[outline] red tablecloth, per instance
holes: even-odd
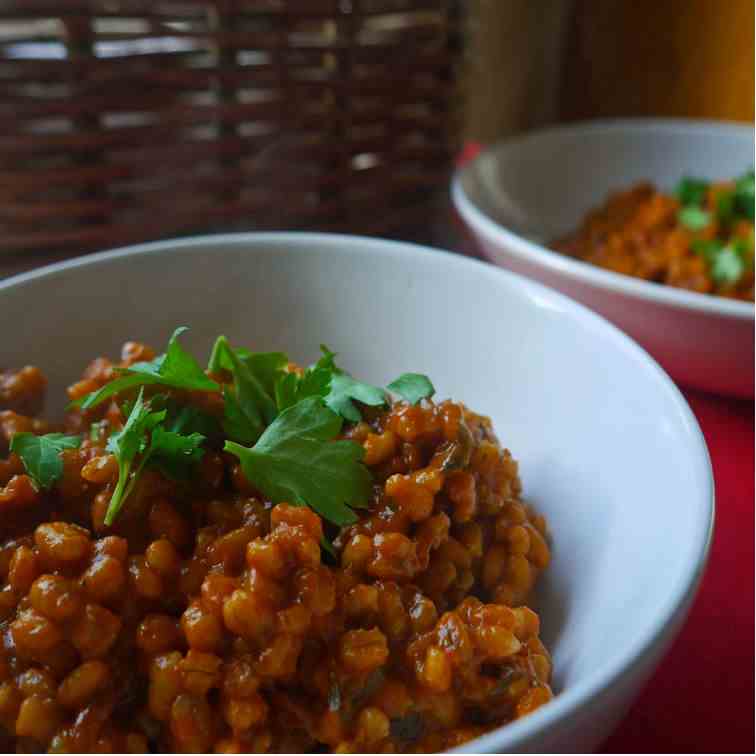
[[[689,617],[677,640],[619,727],[601,749],[605,753],[754,753],[754,402],[723,398],[683,389],[704,433],[713,465],[716,491],[716,525],[709,563]],[[472,158],[480,148],[476,145],[467,145],[459,162]],[[470,249],[471,237],[465,233],[461,245],[465,252],[479,256],[478,250]]]
[[[685,391],[686,396],[699,421],[708,445],[714,470],[716,493],[716,523],[709,564],[689,618],[676,642],[622,724],[604,746],[604,752],[687,752],[700,753],[753,752],[754,746],[754,404]]]

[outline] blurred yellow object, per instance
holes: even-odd
[[[601,116],[648,115],[712,118],[754,122],[754,1],[748,0],[575,0],[571,22],[566,30],[566,50],[561,105],[562,117],[569,119]]]
[[[754,0],[536,0],[469,0],[466,61],[461,79],[464,102],[464,132],[466,139],[487,142],[515,132],[562,120],[627,116],[669,116],[754,121]]]

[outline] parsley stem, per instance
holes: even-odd
[[[124,491],[129,475],[130,462],[122,466],[119,464],[119,475],[117,483],[112,495],[110,501],[104,520],[105,525],[111,526],[120,510],[124,497]]]
[[[123,476],[119,473],[119,479],[111,499],[104,521],[107,526],[111,526],[113,522],[132,492],[150,455],[149,453],[145,453],[136,469],[133,473],[129,472],[132,463],[125,464],[126,472]]]

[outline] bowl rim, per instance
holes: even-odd
[[[456,169],[451,182],[451,195],[454,206],[472,230],[481,232],[505,247],[512,256],[539,266],[573,281],[652,303],[744,321],[754,321],[755,308],[751,303],[680,289],[618,273],[572,258],[521,236],[493,218],[475,202],[465,189],[465,178],[476,171],[483,161],[498,161],[502,153],[517,149],[523,145],[556,135],[571,137],[589,136],[598,133],[631,132],[637,134],[672,133],[710,134],[724,136],[753,137],[754,129],[748,125],[708,120],[661,118],[624,118],[587,120],[565,125],[552,126],[501,140],[488,146],[466,164]]]
[[[651,619],[641,633],[608,663],[583,680],[559,692],[554,699],[525,718],[502,726],[469,742],[457,750],[485,752],[516,749],[560,722],[564,721],[599,697],[626,674],[637,661],[649,654],[670,638],[678,620],[684,616],[697,589],[709,555],[715,516],[714,480],[708,448],[699,425],[689,405],[673,381],[645,350],[609,321],[580,303],[544,285],[488,263],[451,252],[406,242],[359,236],[303,232],[255,232],[186,237],[123,247],[55,263],[0,281],[0,310],[3,291],[30,284],[39,279],[64,275],[83,267],[101,267],[105,271],[110,260],[171,252],[206,246],[245,248],[256,253],[277,254],[277,245],[291,245],[300,254],[307,254],[307,247],[314,244],[329,245],[329,254],[362,255],[366,260],[377,254],[393,257],[398,265],[409,255],[421,258],[423,263],[445,266],[451,276],[456,271],[475,270],[484,277],[503,281],[507,286],[520,288],[534,301],[544,301],[567,312],[588,330],[602,330],[611,336],[616,348],[629,354],[641,369],[649,370],[670,403],[688,438],[693,467],[704,483],[698,505],[689,509],[697,514],[695,536],[689,545],[690,563],[669,587],[658,617]]]

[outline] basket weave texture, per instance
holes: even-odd
[[[0,0],[0,252],[70,249],[72,253],[162,237],[221,230],[301,228],[387,234],[425,213],[432,191],[444,187],[451,156],[449,117],[457,20],[451,0],[109,0]]]

